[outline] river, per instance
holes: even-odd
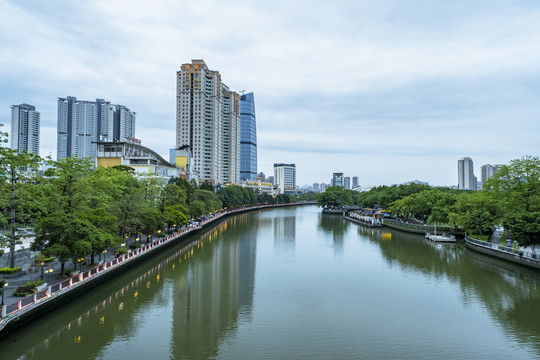
[[[540,357],[540,273],[466,250],[463,245],[433,245],[419,236],[386,229],[368,229],[334,215],[324,215],[314,206],[257,211],[229,218],[177,245],[166,254],[161,254],[22,328],[0,340],[0,359],[271,359],[536,359]],[[186,251],[185,242],[201,238],[201,244]]]

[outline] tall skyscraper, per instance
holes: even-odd
[[[132,141],[135,136],[135,113],[122,105],[115,105],[102,99],[96,99],[96,101],[89,101],[79,100],[75,97],[69,96],[65,98],[58,98],[58,122],[57,159],[68,157],[74,157],[83,158],[96,156],[96,141]]]
[[[469,157],[465,157],[458,161],[458,189],[465,190],[477,190],[477,179],[474,175],[473,164],[473,160]]]
[[[193,164],[193,170],[199,172],[199,182],[207,181],[214,184],[239,183],[240,177],[240,100],[238,94],[230,90],[221,80],[221,76],[218,71],[209,70],[203,60],[192,60],[191,64],[183,64],[177,74],[176,138],[176,149],[188,144],[192,148]]]
[[[344,188],[347,189],[351,189],[351,178],[347,176],[345,177],[344,178]]]
[[[249,93],[240,96],[240,126],[241,130],[240,141],[240,176],[241,180],[254,180],[257,176],[257,147],[256,124],[254,97],[254,93]]]
[[[498,170],[502,165],[496,165],[486,164],[481,166],[481,179],[482,187],[483,187],[487,180],[495,175]]]
[[[34,106],[28,104],[12,105],[11,107],[12,111],[11,126],[11,148],[20,152],[24,151],[38,155],[39,155],[40,133],[40,113],[36,111]]]
[[[353,176],[352,181],[352,187],[353,189],[357,187],[358,187],[359,183],[358,185],[358,176]]]
[[[278,186],[282,193],[288,190],[292,190],[296,189],[296,171],[295,164],[274,163],[274,185]]]
[[[333,173],[332,181],[331,182],[332,186],[339,186],[344,187],[343,173]]]

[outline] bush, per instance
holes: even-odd
[[[36,288],[44,283],[43,281],[39,280],[33,280],[35,281],[30,281],[25,284],[20,286],[14,291],[13,295],[19,297],[30,295],[36,292],[37,290]]]
[[[49,257],[44,259],[43,258],[43,262],[48,263],[53,262],[55,259],[55,257]]]
[[[123,247],[119,247],[121,248],[117,248],[115,251],[115,253],[122,254],[127,254],[128,252],[127,248]]]
[[[129,249],[133,249],[131,250],[139,248],[142,246],[138,243],[134,244],[130,244],[129,246]]]
[[[16,267],[12,268],[8,267],[3,267],[5,268],[0,268],[0,274],[13,274],[22,271],[22,268],[20,267]]]

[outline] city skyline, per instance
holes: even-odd
[[[192,59],[204,59],[211,69],[219,69],[231,90],[240,92],[245,89],[257,93],[258,171],[271,173],[273,163],[284,162],[297,164],[297,185],[325,181],[335,169],[359,176],[360,185],[396,184],[417,179],[436,185],[457,185],[456,160],[469,156],[478,164],[502,164],[525,155],[537,155],[540,151],[536,136],[540,129],[536,119],[540,106],[536,100],[540,52],[533,45],[540,36],[540,4],[532,1],[483,5],[471,0],[452,4],[429,4],[419,1],[390,1],[374,4],[349,1],[334,5],[321,2],[221,3],[207,0],[202,4],[178,4],[172,1],[158,1],[150,7],[146,3],[117,1],[84,3],[57,1],[53,3],[0,1],[0,37],[4,45],[0,57],[3,82],[0,105],[5,132],[10,132],[9,106],[29,102],[41,112],[41,156],[56,155],[56,99],[68,93],[83,99],[105,98],[137,109],[137,129],[143,144],[164,156],[175,143],[175,73],[183,63]],[[302,12],[303,20],[293,15]]]

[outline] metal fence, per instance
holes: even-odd
[[[464,239],[468,242],[477,246],[497,251],[509,255],[513,255],[520,258],[526,259],[540,263],[540,254],[532,251],[525,251],[514,248],[510,246],[502,246],[497,244],[486,242],[471,238],[467,236]]]

